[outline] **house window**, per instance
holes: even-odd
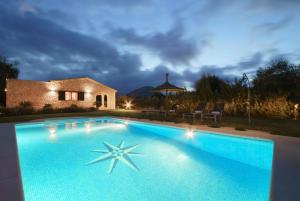
[[[58,99],[59,100],[65,100],[65,92],[63,91],[59,91],[58,96],[59,94]]]
[[[75,101],[84,101],[84,92],[79,92],[63,91],[59,91],[59,95],[58,99],[61,100],[72,101],[70,100]]]
[[[84,101],[84,92],[78,92],[78,100],[80,101]]]
[[[78,98],[78,92],[71,92],[71,100],[76,100],[77,102]]]
[[[74,101],[78,100],[78,92],[72,92],[66,91],[65,94],[65,100],[73,100]]]

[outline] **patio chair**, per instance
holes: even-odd
[[[167,112],[169,113],[176,113],[178,105],[174,104],[176,105],[172,105],[171,109]]]
[[[218,115],[219,119],[221,120],[221,119],[223,115],[224,107],[224,103],[220,103],[216,104],[216,105],[211,113]]]
[[[194,119],[198,116],[200,115],[200,119],[202,120],[203,113],[205,106],[204,108],[203,104],[199,104],[194,112],[188,113],[183,113],[182,116],[183,114],[183,119],[185,119],[185,117],[192,117]]]
[[[222,118],[223,113],[224,109],[224,104],[216,104],[212,111],[208,113],[206,113],[202,115],[202,119],[201,120],[205,119],[203,118],[210,119],[208,118],[214,119],[214,122],[216,122],[218,118],[220,121]]]

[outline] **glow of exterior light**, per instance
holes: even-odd
[[[189,130],[185,133],[185,137],[188,139],[194,139],[195,137],[195,133],[191,130]]]
[[[49,135],[49,140],[55,140],[56,138],[56,134],[54,133]]]
[[[52,85],[52,86],[49,87],[49,89],[51,92],[55,92],[56,91],[56,87]]]
[[[70,127],[70,123],[65,123],[65,129],[69,129]]]
[[[86,124],[85,122],[85,127],[88,132],[91,130],[91,124],[92,123],[88,122]]]
[[[52,97],[56,96],[56,87],[54,86],[50,86],[49,89],[49,95]]]
[[[77,123],[75,122],[74,122],[70,125],[72,125],[72,128],[76,128],[77,127]]]
[[[117,124],[112,127],[119,129],[122,129],[126,127],[126,125],[122,124]]]
[[[296,104],[294,105],[295,109],[298,109],[299,105],[300,104]]]
[[[126,101],[125,104],[125,108],[127,109],[131,109],[132,105],[131,101]]]
[[[49,134],[48,138],[51,140],[57,139],[56,138],[56,129],[57,131],[56,127],[52,126],[54,127],[49,127],[48,130],[50,134]]]
[[[7,88],[6,87],[4,91],[7,92]]]
[[[56,132],[56,128],[54,127],[49,127],[48,129],[50,134],[55,134]]]
[[[126,125],[122,124],[116,124],[112,123],[110,124],[101,124],[103,125],[99,124],[97,128],[98,129],[111,129],[115,130],[122,129],[126,128]]]
[[[87,97],[90,97],[91,95],[92,90],[88,88],[89,89],[85,89],[85,93]]]

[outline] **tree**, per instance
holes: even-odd
[[[6,79],[11,78],[15,79],[18,78],[19,72],[19,71],[17,68],[17,63],[15,62],[10,62],[5,58],[7,57],[1,57],[0,55],[0,105],[5,105],[5,93],[6,83]]]
[[[231,90],[230,84],[218,77],[214,75],[206,75],[208,76],[203,76],[201,79],[196,82],[195,86],[197,94],[201,101],[211,102],[224,101],[230,99],[231,95]]]
[[[171,107],[167,109],[174,109],[180,112],[194,112],[197,108],[200,102],[197,96],[196,92],[183,92],[185,93],[181,93],[171,96],[169,96],[169,100],[170,104],[169,104]]]
[[[300,100],[300,65],[296,65],[289,63],[289,61],[283,59],[279,59],[281,60],[274,61],[268,66],[265,68],[260,68],[257,72],[255,77],[253,81],[253,87],[256,93],[260,98],[264,99],[269,97],[273,98],[280,97],[288,97],[286,98],[293,101]]]
[[[247,82],[246,81],[244,77],[240,78],[236,78],[231,85],[231,92],[233,96],[233,98],[237,98],[235,97],[242,98],[247,98],[248,90]]]

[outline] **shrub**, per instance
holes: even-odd
[[[5,114],[5,112],[6,108],[1,106],[0,107],[0,116],[4,116]]]
[[[293,106],[294,105],[287,101],[285,97],[279,97],[277,98],[270,98],[263,101],[256,100],[252,108],[251,112],[256,116],[269,117],[273,117],[288,118],[293,116],[293,112],[292,110]]]
[[[34,113],[34,110],[31,102],[26,101],[19,103],[19,106],[12,108],[1,108],[0,113],[2,113],[6,116],[19,115],[26,115]]]
[[[246,131],[247,129],[243,127],[236,127],[235,130],[242,131]]]
[[[64,108],[61,109],[61,111],[66,113],[79,112],[87,112],[88,110],[84,108],[79,107],[75,104],[72,104],[71,106]]]
[[[31,114],[35,111],[34,110],[31,102],[27,101],[24,101],[20,103],[18,107],[15,108],[15,110],[18,116],[18,114],[24,115]]]
[[[92,111],[96,111],[99,110],[95,107],[91,107],[87,110]]]
[[[55,111],[52,106],[51,104],[45,104],[41,111],[39,112],[44,113],[54,113]]]

